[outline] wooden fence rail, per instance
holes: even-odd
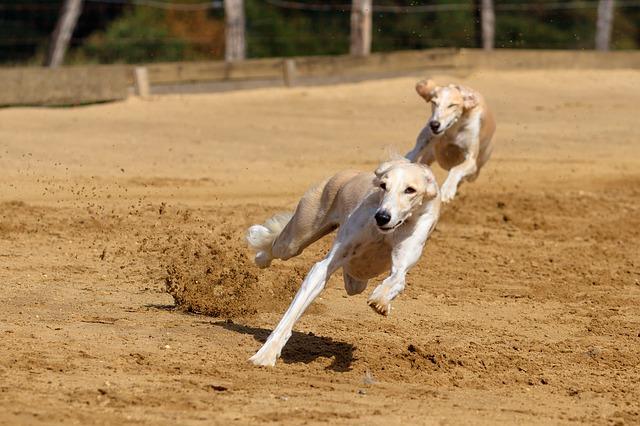
[[[574,68],[612,69],[623,68],[640,69],[640,51],[597,52],[593,51],[519,50],[498,49],[490,52],[476,49],[432,49],[420,51],[407,51],[387,53],[376,53],[366,56],[354,56],[348,55],[311,57],[254,59],[235,62],[214,61],[148,64],[144,68],[124,65],[67,67],[52,69],[32,67],[0,68],[0,106],[21,105],[71,105],[125,99],[134,87],[145,96],[149,93],[145,87],[158,87],[164,85],[186,85],[195,83],[260,81],[270,85],[294,85],[298,82],[347,79],[357,78],[362,79],[407,74],[427,74],[439,71],[469,72],[475,68],[500,69],[565,69]],[[143,78],[147,81],[136,81],[135,75],[139,79]]]

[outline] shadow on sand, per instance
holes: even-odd
[[[326,337],[322,337],[311,334],[306,334],[294,331],[291,337],[283,349],[280,359],[286,363],[303,363],[307,364],[320,357],[329,358],[333,358],[333,363],[326,368],[338,372],[350,371],[354,358],[354,346],[350,344],[342,342],[338,342]],[[214,325],[239,333],[251,335],[260,343],[264,343],[272,331],[270,330],[237,324],[228,320],[213,322]]]

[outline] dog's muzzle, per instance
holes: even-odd
[[[383,233],[388,233],[394,230],[398,227],[403,224],[404,220],[398,221],[395,225],[391,226],[387,226],[391,220],[391,215],[387,211],[383,210],[379,210],[374,216],[379,230]]]
[[[375,217],[376,222],[379,227],[382,227],[390,222],[391,218],[391,216],[388,212],[383,210],[378,210],[380,211],[377,211],[374,217]]]

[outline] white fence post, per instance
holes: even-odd
[[[150,86],[147,68],[143,66],[139,66],[134,68],[134,83],[136,95],[143,99],[149,98],[150,94]]]
[[[481,5],[481,16],[482,38],[482,45],[484,50],[489,51],[494,50],[495,34],[495,16],[493,0],[482,0]]]
[[[296,81],[296,77],[297,71],[296,66],[295,59],[285,59],[283,62],[283,81],[286,87],[290,87],[294,86]]]
[[[245,27],[244,0],[224,0],[225,18],[225,60],[231,62],[246,59],[246,54]]]
[[[59,66],[63,63],[65,54],[77,23],[82,7],[82,0],[65,0],[61,12],[51,39],[44,66],[54,68]]]
[[[367,56],[371,51],[372,33],[372,0],[352,0],[351,19],[350,46],[350,54],[358,56]]]
[[[614,0],[600,0],[598,6],[595,46],[597,50],[604,51],[608,51],[610,47],[610,43],[613,20]]]

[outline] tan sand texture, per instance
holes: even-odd
[[[494,155],[475,183],[462,185],[458,197],[447,208],[418,265],[409,273],[407,289],[394,303],[390,317],[377,316],[366,304],[367,293],[347,298],[338,273],[299,324],[275,368],[256,368],[247,363],[280,318],[309,267],[329,248],[330,236],[288,262],[275,261],[271,269],[261,271],[252,264],[242,238],[247,227],[278,211],[291,211],[308,186],[344,168],[372,169],[392,151],[408,152],[429,111],[413,89],[416,77],[312,88],[266,89],[211,95],[169,96],[68,109],[0,109],[0,424],[375,424],[639,424],[640,420],[640,132],[638,125],[639,71],[547,71],[477,72],[465,78],[435,75],[436,82],[458,81],[481,91],[495,110],[498,126]]]

